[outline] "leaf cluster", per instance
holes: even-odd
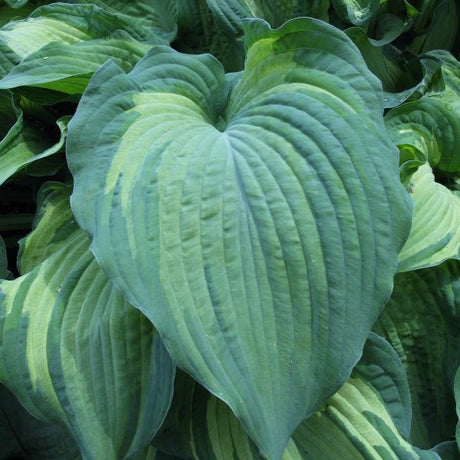
[[[460,87],[460,6],[456,0],[140,0],[47,1],[0,0],[0,449],[0,459],[62,459],[205,460],[460,459]]]

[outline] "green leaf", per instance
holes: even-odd
[[[97,64],[103,62],[113,53],[116,59],[126,59],[132,63],[142,50],[142,46],[139,42],[146,41],[153,44],[168,43],[165,39],[153,33],[151,27],[147,28],[142,19],[110,12],[91,4],[72,4],[56,3],[38,8],[25,20],[11,21],[0,29],[0,75],[6,74],[20,64],[23,70],[32,74],[30,78],[35,77],[35,85],[40,76],[37,69],[49,68],[44,74],[44,83],[54,74],[61,78],[74,75],[78,78],[94,71]],[[17,73],[12,75],[10,84],[7,79],[2,87],[12,87],[17,81],[22,82]],[[99,43],[92,46],[74,49],[77,44],[97,39]],[[74,56],[80,63],[80,68],[76,69],[72,60]],[[120,50],[114,46],[123,39],[125,43]],[[35,54],[45,47],[46,53]],[[134,51],[133,57],[129,58],[128,51]],[[69,55],[66,60],[66,50]],[[25,75],[22,81],[26,80]]]
[[[458,174],[460,170],[460,158],[455,152],[455,147],[460,137],[460,98],[448,93],[441,96],[425,96],[415,102],[408,102],[391,110],[385,117],[385,124],[394,143],[403,151],[413,152],[413,156],[423,159],[428,162],[434,170],[444,174]]]
[[[455,441],[446,441],[439,444],[430,450],[436,452],[442,460],[458,460],[460,457],[460,451],[458,446]]]
[[[378,12],[380,4],[380,0],[330,0],[336,13],[342,21],[358,26],[364,26],[375,17]]]
[[[68,243],[68,238],[72,236],[76,230],[76,225],[71,211],[69,207],[69,196],[72,188],[57,182],[48,182],[45,187],[40,188],[37,198],[37,212],[34,219],[33,228],[39,229],[31,232],[26,238],[19,241],[20,247],[18,257],[18,263],[21,274],[25,274],[31,271],[56,253],[66,250]]]
[[[8,279],[12,276],[8,269],[8,262],[5,244],[2,238],[0,236],[0,279]]]
[[[360,354],[369,329],[390,294],[397,254],[408,233],[409,209],[398,178],[396,150],[388,141],[382,121],[382,96],[378,81],[367,69],[359,53],[342,32],[320,21],[299,18],[274,31],[263,21],[247,22],[248,56],[245,69],[230,93],[221,65],[210,56],[186,56],[165,47],[155,47],[127,74],[109,62],[94,75],[70,125],[67,155],[76,184],[71,203],[79,223],[93,238],[92,247],[102,267],[131,303],[144,312],[157,327],[178,364],[229,405],[268,457],[279,459],[293,429],[344,382]]]
[[[93,3],[112,13],[119,15],[128,17],[137,24],[142,24],[143,28],[146,32],[150,30],[153,37],[160,36],[169,43],[175,38],[177,31],[178,4],[178,0],[132,0],[128,3],[122,0],[92,0]],[[80,0],[79,3],[85,4],[86,1]]]
[[[455,188],[455,182],[460,174],[460,160],[456,152],[456,147],[460,141],[460,100],[457,93],[460,88],[460,64],[448,53],[433,53],[425,57],[425,63],[431,62],[440,66],[443,89],[433,86],[418,100],[405,103],[389,111],[385,118],[386,126],[393,141],[400,148],[402,168],[415,161],[423,164],[410,180],[414,207],[413,223],[409,238],[400,254],[400,271],[404,271],[436,265],[449,258],[458,258],[460,254],[460,218],[459,197],[448,188]]]
[[[417,17],[413,28],[416,35],[408,47],[413,54],[421,54],[428,51],[442,49],[447,50],[451,50],[458,35],[460,20],[460,6],[456,0],[427,0],[422,3],[421,14]]]
[[[422,451],[407,441],[411,420],[411,408],[410,393],[404,368],[395,351],[384,339],[374,334],[370,334],[361,359],[342,388],[324,403],[318,411],[302,422],[295,432],[282,456],[282,460],[300,460],[305,459],[326,460],[339,457],[348,460],[360,458],[427,459],[440,459],[435,453]],[[233,459],[258,460],[263,458],[249,439],[228,407],[185,374],[179,371],[175,384],[175,394],[170,411],[161,430],[153,440],[153,444],[159,449],[178,458],[217,460],[229,460]]]
[[[243,68],[245,56],[244,48],[240,34],[237,34],[225,26],[225,22],[217,16],[212,14],[207,5],[206,0],[182,0],[178,6],[178,36],[174,43],[174,48],[182,52],[191,54],[210,53],[218,59],[227,71],[231,72],[235,72],[239,71]]]
[[[454,383],[454,388],[456,404],[457,423],[455,432],[457,444],[457,445],[460,450],[460,366],[456,373]]]
[[[434,452],[423,451],[407,442],[406,437],[411,415],[408,386],[403,366],[392,347],[383,338],[371,334],[364,350],[362,358],[343,387],[334,395],[326,401],[319,411],[302,423],[293,435],[293,439],[305,459],[325,460],[337,457],[346,460],[353,460],[358,458],[375,459],[440,459]]]
[[[64,144],[67,133],[67,124],[70,118],[66,116],[61,118],[56,121],[56,127],[38,123],[31,117],[27,116],[18,104],[16,99],[9,93],[5,91],[0,91],[0,103],[4,112],[8,112],[7,116],[10,120],[7,125],[9,129],[0,141],[0,184],[2,184],[24,167],[32,163],[55,154],[61,150]],[[57,139],[56,137],[56,130],[59,132]],[[11,121],[14,117],[14,122],[11,126]]]
[[[8,458],[8,455],[16,454],[18,458],[37,459],[70,460],[76,460],[81,458],[79,451],[74,439],[67,430],[57,425],[43,423],[28,413],[20,404],[12,392],[11,392],[4,386],[0,384],[0,440],[2,447],[0,454],[0,458]],[[3,421],[5,422],[5,431],[2,430]],[[16,446],[9,449],[9,445]],[[6,457],[2,456],[6,453]],[[9,437],[4,438],[5,435]]]
[[[412,175],[410,186],[414,204],[413,223],[409,237],[399,255],[399,271],[407,271],[437,265],[450,258],[460,259],[460,196],[456,195],[445,186],[436,182],[429,164],[425,163]]]
[[[460,342],[459,337],[460,325],[459,302],[460,296],[459,273],[459,261],[448,261],[436,267],[399,274],[395,277],[395,287],[390,301],[374,326],[374,330],[386,338],[394,347],[405,366],[412,395],[413,417],[411,436],[412,441],[421,447],[427,448],[444,441],[449,440],[454,430],[456,419],[452,391],[454,374],[460,362]]]
[[[161,429],[151,443],[160,450],[178,458],[188,458],[212,460],[217,459],[225,460],[230,459],[262,459],[258,448],[251,440],[227,405],[210,393],[184,372],[178,371],[176,376],[173,402]]]
[[[384,102],[386,107],[393,107],[400,104],[406,98],[404,94],[391,94],[401,92],[408,87],[415,86],[415,77],[400,52],[390,45],[383,45],[369,38],[364,30],[360,27],[351,27],[346,30],[346,34],[351,38],[362,54],[370,70],[381,80],[383,88],[386,92]]]
[[[43,421],[67,426],[76,440],[85,458],[123,458],[146,446],[162,422],[171,399],[174,367],[158,335],[146,318],[127,303],[102,272],[89,249],[89,239],[75,224],[70,232],[73,218],[68,201],[70,187],[51,185],[51,190],[42,191],[45,215],[38,221],[31,244],[24,243],[21,263],[32,270],[14,281],[3,281],[0,285],[1,294],[0,313],[0,380],[13,390],[21,402],[33,414]],[[54,245],[54,251],[41,261],[30,253],[41,249],[37,241],[43,238]],[[63,200],[67,200],[67,209],[63,211],[61,205]],[[63,214],[67,217],[56,219],[53,227],[53,217]]]
[[[308,16],[327,21],[328,17],[329,0],[314,0],[307,2],[300,0],[287,0],[283,1],[263,0],[206,0],[210,9],[216,17],[220,19],[221,23],[233,32],[237,34],[242,32],[243,28],[242,23],[245,18],[260,18],[265,20],[273,27],[279,27],[287,21],[296,17],[303,16]]]
[[[90,78],[100,65],[110,58],[127,71],[146,53],[150,45],[127,39],[98,39],[84,41],[70,45],[66,43],[52,42],[44,46],[37,51],[27,56],[6,75],[0,82],[0,89],[10,89],[25,86],[36,86],[50,89],[71,95],[82,94],[87,85]]]

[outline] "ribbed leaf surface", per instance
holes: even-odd
[[[343,33],[319,21],[299,18],[274,31],[261,20],[247,23],[248,59],[240,80],[229,85],[219,63],[210,56],[185,56],[165,47],[154,47],[128,75],[110,62],[95,74],[72,121],[68,141],[68,161],[76,182],[72,203],[78,221],[93,238],[92,247],[102,267],[133,305],[141,309],[153,321],[178,364],[229,405],[268,457],[279,458],[294,428],[343,383],[359,356],[370,327],[390,293],[397,254],[408,233],[409,209],[398,178],[396,149],[388,142],[382,120],[382,94],[377,79],[368,71],[357,50]]]
[[[435,52],[427,55],[425,65],[438,66],[442,79],[441,89],[435,88],[416,101],[403,104],[391,110],[385,117],[385,122],[391,138],[401,151],[401,163],[406,164],[412,162],[424,163],[410,180],[414,205],[413,222],[410,235],[399,256],[400,261],[399,270],[404,271],[432,266],[440,263],[447,259],[460,257],[460,215],[459,198],[455,190],[459,187],[455,183],[460,173],[460,157],[456,152],[460,139],[460,100],[458,96],[460,88],[460,63],[447,52]]]
[[[413,223],[409,237],[399,255],[399,271],[406,271],[424,267],[434,266],[450,258],[460,259],[460,197],[443,185],[436,182],[429,164],[425,163],[411,177],[411,188],[414,205]]]
[[[375,334],[371,334],[364,348],[363,356],[342,388],[325,402],[323,406],[297,428],[282,456],[282,460],[325,460],[339,458],[346,460],[365,459],[440,459],[435,453],[420,450],[407,441],[411,420],[411,408],[410,393],[404,368],[396,353],[386,341]],[[162,429],[153,442],[159,449],[179,458],[186,458],[214,460],[263,460],[261,455],[242,429],[236,418],[225,405],[186,375],[179,372],[177,376],[173,404]]]
[[[33,234],[48,233],[60,242],[59,251],[56,242],[53,253],[20,278],[1,282],[0,325],[0,380],[12,389],[23,405],[33,414],[42,420],[68,426],[75,438],[85,458],[123,458],[146,446],[164,418],[171,399],[174,367],[158,335],[145,317],[127,303],[102,272],[89,249],[89,239],[74,223],[68,203],[70,189],[53,185],[46,195],[47,213],[58,215],[62,212],[59,205],[67,201],[66,219],[64,223],[58,219],[55,227],[48,225],[51,221],[42,217]],[[28,254],[40,245],[26,245],[21,258],[37,260]],[[22,265],[32,267],[33,263],[29,262]]]
[[[394,350],[384,339],[371,334],[364,350],[363,356],[345,385],[325,403],[321,409],[299,426],[292,437],[305,459],[326,460],[333,458],[340,458],[344,460],[365,459],[388,459],[441,460],[436,453],[419,449],[406,441],[411,416],[408,385],[403,367]]]
[[[413,402],[413,420],[411,438],[419,447],[430,447],[438,443],[449,440],[454,430],[456,420],[453,393],[453,384],[454,374],[460,362],[460,341],[459,337],[460,323],[460,287],[458,282],[460,273],[458,261],[449,261],[435,267],[398,274],[395,279],[395,289],[387,306],[375,325],[374,330],[386,338],[393,346],[398,353],[406,369]]]
[[[266,20],[271,26],[276,27],[280,26],[290,19],[301,16],[306,16],[324,20],[328,18],[327,11],[329,7],[329,1],[325,0],[311,0],[307,2],[300,0],[205,0],[213,13],[220,21],[223,27],[227,27],[235,33],[241,33],[242,29],[242,23],[245,18],[260,18]]]
[[[70,117],[63,117],[56,122],[59,136],[54,143],[51,136],[44,136],[43,130],[36,126],[33,121],[29,121],[9,91],[0,91],[0,99],[5,117],[5,130],[4,137],[0,139],[0,185],[2,184],[21,169],[41,159],[55,154],[63,148],[65,139],[67,132],[67,124]]]
[[[10,22],[0,29],[0,73],[4,78],[0,80],[0,88],[5,89],[23,86],[41,86],[69,94],[81,94],[94,71],[108,59],[112,58],[128,71],[133,66],[152,44],[166,44],[170,42],[159,31],[155,31],[153,24],[141,16],[133,17],[126,14],[118,14],[115,10],[108,11],[93,4],[72,4],[56,3],[36,9],[28,18]]]

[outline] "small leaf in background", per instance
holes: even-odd
[[[241,36],[241,30],[238,34],[232,29],[229,30],[226,23],[219,16],[212,14],[207,5],[206,0],[184,0],[178,3],[178,35],[176,39],[172,44],[175,49],[182,52],[192,54],[210,53],[217,58],[228,72],[238,72],[243,68],[245,56],[244,45]]]
[[[448,50],[452,48],[456,40],[459,41],[460,9],[460,3],[456,0],[426,0],[421,4],[420,13],[415,19],[413,29],[414,37],[407,49],[414,54],[422,54],[429,51],[443,49]]]
[[[460,259],[460,197],[443,185],[435,181],[435,177],[428,163],[424,163],[411,177],[410,182],[411,195],[414,201],[414,209],[413,222],[409,238],[399,254],[399,271],[407,271],[437,265],[450,258]]]
[[[374,326],[375,331],[386,338],[395,348],[405,367],[412,396],[413,416],[411,436],[412,441],[421,447],[430,448],[439,443],[450,440],[454,431],[456,420],[453,393],[453,381],[455,372],[460,362],[460,308],[459,261],[449,261],[436,267],[399,274],[395,277],[395,287],[390,301]]]
[[[165,44],[170,43],[160,33],[154,34],[151,22],[145,23],[145,19],[105,10],[93,4],[72,4],[56,3],[38,8],[26,19],[10,22],[0,29],[0,75],[4,75],[0,82],[0,88],[9,89],[21,86],[39,86],[69,94],[81,94],[94,71],[110,57],[128,70],[154,44]]]
[[[455,194],[456,180],[460,175],[460,158],[457,154],[457,147],[460,142],[460,99],[458,95],[460,87],[460,64],[447,52],[434,52],[426,55],[424,61],[427,68],[430,62],[439,66],[440,80],[434,85],[428,86],[424,95],[415,101],[407,102],[389,111],[385,117],[385,123],[391,138],[400,150],[400,161],[403,171],[407,165],[415,163],[422,164],[410,178],[410,174],[405,180],[411,191],[414,204],[413,222],[409,237],[399,255],[399,271],[406,271],[436,265],[447,259],[460,257],[460,198]]]
[[[2,238],[0,236],[0,279],[10,279],[12,275],[8,269],[8,265],[7,254],[5,244]]]
[[[397,254],[408,233],[409,204],[397,176],[397,155],[384,130],[381,86],[344,33],[314,19],[296,19],[273,31],[263,20],[246,22],[248,56],[245,69],[230,91],[221,65],[209,56],[189,56],[156,46],[127,74],[110,62],[95,74],[69,127],[67,159],[75,180],[72,205],[79,224],[93,237],[92,247],[101,266],[128,299],[152,320],[178,364],[229,405],[268,457],[279,458],[294,428],[344,382],[359,356],[369,330],[390,293]]]
[[[67,133],[67,123],[71,117],[67,116],[54,120],[48,113],[48,120],[41,121],[40,118],[36,118],[30,113],[24,113],[23,109],[18,105],[18,100],[9,92],[0,90],[0,102],[4,111],[9,108],[8,114],[10,119],[16,119],[0,141],[0,186],[15,174],[26,166],[62,151]],[[56,170],[50,170],[50,176]]]
[[[456,404],[457,423],[455,432],[457,444],[458,449],[460,449],[460,366],[456,373],[454,383],[454,388]]]
[[[379,9],[380,1],[378,0],[331,0],[334,9],[339,18],[346,23],[350,23],[357,26],[364,26],[372,20],[376,15]]]
[[[171,399],[174,367],[158,335],[144,316],[126,302],[101,271],[90,251],[88,238],[74,223],[68,200],[71,188],[52,184],[42,192],[43,214],[32,234],[32,243],[24,242],[21,256],[23,269],[27,267],[32,270],[13,281],[1,281],[0,326],[0,380],[13,390],[20,401],[33,414],[43,421],[67,427],[75,438],[85,458],[123,458],[146,446],[162,422]],[[44,240],[52,244],[49,256],[40,260]],[[62,210],[63,201],[68,205]]]
[[[25,58],[0,80],[0,89],[11,89],[26,86],[35,86],[61,92],[62,94],[79,95],[83,93],[93,73],[109,58],[125,69],[130,70],[135,63],[146,53],[150,45],[129,39],[116,39],[106,39],[88,40],[69,45],[68,43],[51,42]]]
[[[233,34],[241,34],[243,31],[243,19],[250,18],[258,18],[263,19],[267,22],[274,28],[279,27],[289,20],[301,16],[307,16],[327,21],[328,17],[328,10],[330,5],[329,0],[313,0],[306,2],[302,0],[268,1],[263,0],[206,0],[207,4],[214,15],[219,19],[223,26],[229,28]]]

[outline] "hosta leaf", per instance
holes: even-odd
[[[411,402],[405,371],[396,353],[386,341],[375,334],[371,334],[364,349],[363,356],[347,381],[318,411],[300,425],[295,432],[282,456],[282,460],[321,459],[342,458],[346,460],[383,458],[400,459],[440,458],[435,454],[421,450],[407,442],[411,419]],[[152,441],[159,449],[181,458],[216,460],[259,460],[263,458],[249,439],[228,407],[185,374],[179,371],[175,384],[175,396],[169,413],[160,433]]]
[[[0,80],[2,88],[10,88],[18,84],[27,84],[28,78],[31,84],[49,83],[51,78],[62,79],[74,76],[77,82],[92,72],[113,53],[115,58],[121,61],[126,60],[125,66],[132,66],[144,49],[141,43],[135,41],[146,41],[157,44],[168,42],[159,35],[152,35],[151,28],[144,28],[143,20],[110,12],[91,4],[73,4],[55,3],[38,8],[26,19],[10,22],[0,29],[0,75],[4,75],[14,69],[16,65],[21,64],[20,69],[5,81]],[[74,47],[86,41],[91,41],[92,46]],[[43,77],[41,82],[39,69],[43,71]],[[73,59],[77,60],[79,65],[77,67]],[[45,47],[45,52],[39,52]],[[28,74],[21,76],[24,71]]]
[[[232,72],[236,72],[241,70],[244,64],[244,60],[245,56],[244,47],[240,34],[238,35],[227,27],[225,27],[220,17],[212,14],[205,0],[182,0],[178,5],[178,36],[174,43],[174,48],[180,51],[191,54],[210,53],[218,59],[227,71]]]
[[[128,16],[138,24],[141,24],[146,31],[151,30],[154,36],[161,36],[168,42],[172,41],[176,36],[177,28],[178,4],[178,0],[133,0],[128,3],[122,0],[93,0],[92,3],[102,7],[103,9],[119,15]],[[79,3],[87,3],[83,0],[79,0]]]
[[[11,458],[7,455],[17,454],[18,458],[25,458],[33,460],[45,459],[62,460],[77,460],[81,458],[78,447],[68,430],[57,425],[43,423],[28,413],[19,403],[14,395],[4,386],[0,384],[0,440],[1,444],[0,459]],[[8,453],[8,440],[15,442],[16,446]],[[5,433],[2,429],[2,421],[5,420]],[[7,454],[5,458],[2,454]],[[3,436],[9,436],[4,439]]]
[[[147,319],[125,301],[103,273],[89,250],[89,239],[74,223],[70,233],[73,217],[68,204],[64,213],[61,206],[63,199],[68,199],[70,189],[53,184],[50,191],[42,192],[45,196],[44,212],[51,215],[41,218],[33,233],[35,241],[24,245],[21,257],[32,270],[16,280],[1,282],[0,327],[0,380],[13,390],[21,402],[29,411],[42,420],[67,426],[75,438],[85,458],[123,458],[146,446],[163,419],[170,402],[174,367],[158,336]],[[54,244],[54,252],[41,262],[30,251],[41,251],[38,242],[42,237]],[[57,218],[53,228],[52,217],[66,214],[66,219]]]
[[[10,278],[11,274],[8,269],[8,262],[5,244],[2,238],[0,236],[0,279],[6,279]]]
[[[458,460],[460,453],[458,445],[455,441],[446,441],[439,444],[434,447],[430,450],[438,454],[442,460]]]
[[[458,280],[460,272],[458,261],[449,261],[436,267],[397,274],[395,281],[395,288],[389,303],[375,325],[374,330],[389,340],[401,358],[407,373],[413,401],[413,420],[411,438],[417,445],[428,448],[436,444],[450,439],[454,429],[456,418],[452,390],[454,373],[460,362],[460,343],[459,336],[460,324],[459,305],[460,293]]]
[[[127,39],[97,39],[85,41],[70,45],[66,43],[52,42],[44,46],[37,51],[29,55],[10,71],[0,82],[0,89],[9,89],[24,86],[36,86],[50,89],[67,94],[82,94],[87,85],[90,77],[109,57],[126,70],[130,70],[135,63],[146,53],[150,45]]]
[[[314,19],[297,19],[274,31],[263,21],[247,21],[248,61],[236,85],[229,88],[221,65],[210,56],[186,56],[165,47],[155,47],[127,74],[109,62],[94,75],[71,123],[68,142],[68,161],[76,183],[72,203],[78,221],[93,238],[92,247],[102,267],[133,305],[141,309],[153,321],[178,364],[229,405],[268,458],[279,458],[294,428],[344,382],[360,354],[369,329],[389,295],[398,251],[407,234],[409,209],[398,178],[396,151],[387,139],[382,121],[382,95],[378,81],[367,69],[357,49],[341,31]]]
[[[454,388],[456,403],[456,407],[457,421],[456,430],[455,435],[456,433],[456,439],[459,450],[460,448],[460,368],[459,368],[456,373],[454,383]]]
[[[28,2],[28,0],[5,0],[5,3],[11,7],[14,8],[20,8],[27,4]]]
[[[282,1],[276,0],[205,0],[213,13],[219,18],[224,26],[228,27],[235,33],[242,33],[242,20],[246,18],[260,18],[265,20],[274,27],[280,26],[287,21],[298,16],[306,16],[313,17],[327,21],[328,17],[329,0],[312,0],[308,2],[300,0],[286,0]]]
[[[391,110],[384,119],[391,137],[401,152],[401,164],[417,161],[425,164],[411,178],[414,204],[414,214],[412,228],[409,238],[401,252],[399,270],[403,271],[435,265],[449,258],[458,258],[460,254],[460,232],[459,197],[449,190],[460,173],[460,160],[456,152],[456,147],[460,141],[460,100],[458,96],[460,85],[460,63],[447,53],[445,55],[439,54],[444,90],[432,90],[416,101],[405,103]],[[437,58],[434,54],[427,56],[426,62]]]
[[[365,31],[360,27],[351,27],[346,30],[346,34],[350,37],[360,50],[370,70],[381,80],[385,95],[384,101],[385,107],[393,107],[402,103],[407,97],[405,89],[416,85],[416,79],[414,73],[410,68],[400,52],[390,45],[383,45],[369,38]]]
[[[67,124],[70,118],[66,116],[61,118],[56,121],[56,126],[51,127],[47,127],[49,132],[45,134],[45,130],[44,126],[40,126],[24,114],[23,110],[18,106],[16,101],[11,94],[5,91],[0,91],[0,102],[5,113],[8,107],[8,118],[15,118],[14,124],[8,123],[9,129],[0,141],[0,184],[2,184],[13,175],[26,166],[41,159],[48,157],[60,151],[63,147],[67,131]],[[54,131],[60,133],[56,136]]]
[[[449,258],[455,258],[460,259],[460,198],[442,184],[436,182],[429,164],[425,163],[412,175],[410,184],[414,205],[413,223],[409,238],[399,254],[399,271],[406,271],[424,267],[434,266]]]
[[[358,26],[365,26],[369,21],[375,17],[378,12],[380,4],[380,0],[330,0],[333,6],[335,11],[342,21]]]
[[[410,405],[407,400],[409,393],[404,370],[395,352],[386,341],[375,335],[371,335],[364,349],[363,357],[343,387],[326,402],[319,411],[300,425],[294,434],[293,439],[305,459],[326,460],[337,457],[345,460],[364,459],[441,459],[436,453],[422,450],[410,444],[406,439],[408,424],[410,420]]]
[[[402,158],[410,156],[419,158],[429,162],[432,168],[442,174],[455,173],[460,172],[460,159],[455,150],[455,146],[460,136],[460,99],[452,93],[444,96],[425,96],[416,101],[405,103],[391,110],[385,117],[385,122],[392,139],[402,151]]]
[[[68,244],[67,240],[76,232],[76,226],[69,205],[69,199],[70,189],[57,182],[48,182],[46,186],[40,189],[37,198],[37,212],[34,219],[33,226],[39,231],[33,231],[25,238],[19,241],[20,248],[18,258],[18,263],[21,274],[25,274],[31,271],[45,261],[55,253],[65,250]]]
[[[420,54],[432,50],[438,50],[440,49],[451,50],[459,31],[460,17],[460,6],[456,0],[427,0],[422,3],[421,14],[416,18],[413,31],[417,34],[408,47],[411,52],[415,54]]]

